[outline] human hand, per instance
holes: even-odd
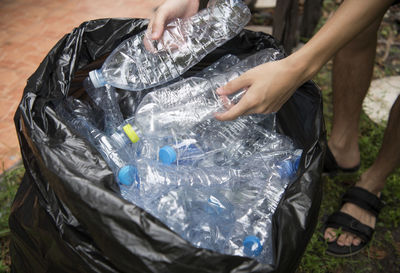
[[[199,8],[199,0],[166,0],[163,4],[158,7],[153,16],[150,20],[148,27],[148,32],[152,34],[150,35],[151,39],[156,40],[160,39],[168,22],[176,18],[186,18],[196,14]]]
[[[217,94],[223,97],[236,93],[239,89],[247,88],[247,90],[237,104],[230,106],[226,112],[216,114],[216,118],[220,120],[233,120],[242,115],[258,113],[262,113],[266,114],[278,111],[286,101],[290,98],[297,88],[308,79],[305,75],[302,66],[292,64],[290,57],[282,60],[266,63],[258,66],[248,71],[217,90]]]

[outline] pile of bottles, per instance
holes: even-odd
[[[245,89],[230,97],[221,98],[215,94],[216,89],[250,69],[263,63],[280,59],[284,56],[277,50],[265,49],[243,59],[233,55],[226,55],[193,77],[177,78],[210,52],[237,34],[249,20],[250,13],[242,1],[228,1],[220,0],[191,18],[171,22],[163,38],[156,42],[148,40],[145,31],[125,41],[111,53],[99,70],[92,71],[83,84],[91,103],[69,97],[55,109],[75,132],[83,137],[99,152],[113,172],[121,190],[122,197],[149,212],[194,245],[227,254],[252,257],[263,263],[272,263],[272,247],[271,226],[272,216],[286,187],[296,179],[302,151],[296,148],[291,139],[276,132],[275,114],[243,116],[233,121],[222,122],[214,119],[214,113],[222,111],[239,100]],[[125,118],[121,112],[115,88],[139,92],[148,92],[138,104],[134,115]]]

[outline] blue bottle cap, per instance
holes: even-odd
[[[279,164],[278,172],[281,178],[288,178],[292,177],[293,174],[294,176],[293,163],[289,160],[283,160],[285,161],[281,161]]]
[[[301,157],[297,157],[293,164],[294,171],[297,172],[298,168],[299,168],[300,162]]]
[[[164,163],[169,165],[176,161],[176,156],[177,156],[174,148],[168,145],[164,146],[159,150],[159,157],[160,161]]]
[[[131,165],[126,165],[119,170],[118,175],[119,182],[124,185],[130,186],[131,185],[136,181],[138,181],[138,177],[137,168]]]
[[[279,165],[278,172],[281,178],[292,178],[296,173],[299,167],[301,158],[302,150],[296,150],[294,154],[295,157],[289,160],[289,159],[282,161]]]
[[[246,255],[250,257],[255,257],[260,255],[263,249],[260,240],[257,236],[252,235],[245,237],[245,238],[243,242],[245,256]]]

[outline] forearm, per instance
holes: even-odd
[[[393,1],[391,0],[345,0],[331,18],[327,22],[314,36],[314,37],[299,50],[288,57],[288,61],[292,62],[294,66],[298,67],[302,72],[303,77],[302,82],[309,80],[320,70],[322,66],[332,58],[334,54],[372,23],[377,17],[384,13]]]

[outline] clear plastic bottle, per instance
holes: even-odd
[[[233,65],[234,66],[240,62],[240,59],[236,56],[232,54],[227,54],[218,59],[217,61],[210,65],[204,68],[203,70],[199,72],[194,75],[195,77],[206,78],[212,77],[223,73],[230,69]]]
[[[205,153],[197,143],[196,139],[186,139],[177,144],[165,145],[159,149],[159,160],[163,163],[168,165],[172,164],[183,165],[196,165],[196,162],[202,159]]]
[[[122,89],[134,91],[142,90],[162,84],[176,78],[198,62],[206,55],[232,38],[240,32],[250,19],[251,13],[247,6],[241,0],[218,0],[212,5],[187,19],[175,19],[167,25],[162,37],[159,41],[155,41],[148,37],[147,30],[122,42],[109,56],[100,69],[91,71],[89,75],[95,87],[103,86],[107,83]]]
[[[124,146],[120,147],[116,147],[111,139],[94,125],[92,123],[90,119],[90,115],[85,116],[81,113],[78,113],[73,103],[67,103],[65,104],[61,104],[57,109],[58,113],[63,117],[70,126],[76,130],[78,134],[79,134],[90,142],[102,156],[112,171],[118,183],[129,186],[134,185],[138,185],[137,169],[132,159],[133,155],[128,153],[129,151]],[[80,103],[80,106],[86,107],[85,105]],[[86,111],[87,114],[90,111]]]
[[[109,85],[108,84],[102,87],[97,87],[99,88],[94,87],[88,76],[84,81],[83,85],[86,91],[91,98],[97,106],[103,110],[104,114],[104,132],[109,136],[115,129],[118,126],[124,121],[124,119],[117,101],[115,88]]]
[[[208,166],[212,167],[215,165],[214,161],[218,161],[218,158],[222,157],[224,152],[222,147],[218,148],[214,146],[213,147],[205,143],[200,139],[195,136],[191,137],[190,135],[180,135],[170,138],[169,142],[165,145],[161,147],[158,152],[158,159],[163,163],[169,165],[173,164],[174,165],[191,166],[204,168]]]
[[[150,130],[146,130],[146,127],[139,128],[135,122],[135,118],[129,118],[117,127],[115,128],[110,137],[114,143],[117,147],[124,147],[131,150],[135,157],[147,158],[149,159],[158,160],[159,149],[165,145],[173,143],[172,137],[167,135],[171,135],[167,132]]]
[[[136,122],[137,126],[152,131],[160,131],[168,133],[187,130],[202,121],[208,119],[213,118],[216,112],[223,112],[231,104],[237,102],[245,91],[243,90],[228,98],[223,98],[217,95],[215,91],[219,87],[224,85],[231,80],[237,77],[242,73],[253,67],[263,63],[281,58],[282,54],[276,50],[270,49],[265,49],[244,59],[221,74],[209,78],[191,77],[177,82],[152,92],[146,95],[138,106],[136,112]]]
[[[240,164],[243,159],[253,156],[257,153],[270,153],[274,151],[287,149],[292,147],[292,143],[290,139],[273,131],[266,129],[258,124],[259,119],[248,116],[244,116],[232,121],[207,120],[198,124],[191,130],[192,134],[196,135],[201,141],[204,150],[222,150],[223,153],[215,154],[219,156],[214,158],[214,165],[225,166]]]
[[[285,150],[259,153],[242,160],[241,165],[236,167],[235,175],[230,181],[225,191],[229,192],[230,200],[235,206],[235,216],[236,220],[229,239],[226,243],[221,251],[228,254],[252,257],[263,263],[272,263],[273,259],[272,242],[271,232],[272,228],[272,217],[286,188],[295,177],[296,170],[285,162],[299,162],[301,155],[301,150],[297,150],[292,147]],[[289,166],[285,171],[282,170]]]
[[[185,176],[183,174],[183,170],[171,168],[170,166],[164,165],[154,160],[150,160],[147,158],[138,158],[135,162],[135,167],[137,171],[137,178],[138,182],[137,187],[121,187],[121,193],[124,198],[144,208],[149,212],[159,217],[156,206],[159,199],[165,194],[178,188],[180,184],[184,183]]]
[[[215,250],[219,250],[229,237],[235,222],[234,205],[225,197],[216,190],[212,191],[208,191],[204,189],[198,190],[194,187],[186,194],[185,207],[188,214],[188,227],[183,231],[182,236],[193,244],[198,247]]]

